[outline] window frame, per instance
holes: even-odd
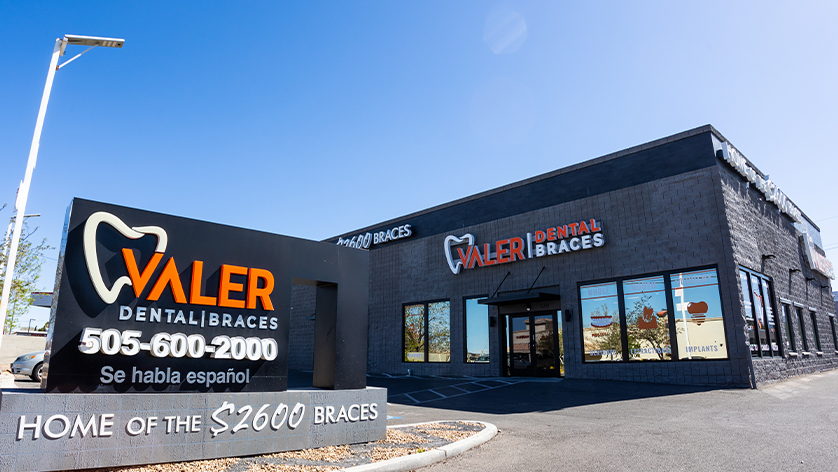
[[[831,330],[833,341],[833,348],[837,354],[838,352],[838,332],[836,332],[835,318],[835,314],[827,314],[830,322]]]
[[[802,350],[797,351],[799,352],[809,352],[809,348],[808,341],[806,334],[804,317],[802,305],[794,304],[799,326],[798,327],[801,338],[801,346]]]
[[[667,314],[670,331],[670,347],[672,354],[669,360],[650,360],[645,362],[702,362],[727,361],[731,360],[729,337],[726,314],[721,289],[721,283],[718,264],[676,269],[624,276],[605,278],[587,281],[578,281],[576,285],[577,309],[579,314],[577,324],[581,348],[579,354],[584,365],[591,365],[602,364],[611,365],[623,363],[627,365],[639,365],[643,362],[629,363],[628,336],[625,312],[623,286],[624,281],[662,276],[664,280],[667,304]],[[718,282],[717,287],[723,326],[726,354],[725,358],[701,359],[680,359],[679,354],[674,315],[674,303],[670,275],[678,273],[696,272],[711,269],[715,270]],[[619,308],[619,319],[621,324],[622,360],[594,361],[586,361],[585,357],[581,291],[582,286],[600,284],[616,282]]]
[[[419,364],[451,364],[451,336],[450,332],[451,320],[451,304],[450,299],[443,298],[432,300],[403,303],[401,309],[402,328],[401,331],[402,342],[401,357],[401,362],[408,365]],[[429,304],[448,302],[449,306],[449,318],[448,322],[449,328],[449,352],[448,361],[430,361],[429,315]],[[405,324],[405,308],[409,306],[414,306],[417,305],[424,305],[424,360],[420,361],[407,361],[405,354],[405,337],[404,332]]]
[[[489,331],[487,334],[489,343],[489,361],[473,362],[468,362],[468,330],[467,301],[476,299],[477,300],[489,298],[489,295],[481,294],[482,295],[468,296],[462,296],[463,330],[463,354],[462,363],[468,365],[486,365],[491,364],[492,355],[491,342],[491,315],[488,311],[489,307],[487,304],[487,324]]]
[[[791,310],[792,306],[791,303],[786,303],[781,298],[781,310],[785,319],[785,322],[783,328],[785,334],[785,338],[788,342],[787,350],[786,354],[789,354],[794,351],[797,351],[795,336],[792,324],[792,318],[793,318]]]
[[[757,354],[751,353],[751,357],[761,358],[782,357],[784,352],[784,347],[779,338],[779,328],[776,315],[777,311],[774,302],[775,294],[773,281],[771,277],[743,266],[738,266],[740,273],[744,272],[747,276],[749,292],[747,295],[743,293],[743,297],[749,297],[751,308],[751,317],[755,316],[757,308],[753,295],[753,282],[752,278],[755,277],[760,281],[759,293],[763,293],[762,282],[767,282],[768,292],[767,296],[768,300],[762,300],[762,312],[760,316],[764,326],[763,330],[768,343],[767,355],[762,348],[762,339],[760,336],[759,324],[755,325],[757,330],[756,337],[758,344]],[[774,317],[774,324],[775,328],[774,339],[771,336],[768,314],[769,309]],[[774,349],[774,342],[777,346],[777,350]]]
[[[817,321],[817,311],[810,308],[809,311],[810,315],[810,319],[812,323],[813,327],[813,334],[815,343],[816,353],[822,353],[822,344],[820,339],[818,326]]]

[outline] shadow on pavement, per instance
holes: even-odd
[[[553,411],[582,406],[668,396],[685,395],[723,389],[716,387],[671,385],[614,381],[569,379],[546,381],[538,379],[531,381],[519,378],[490,379],[470,378],[406,377],[394,377],[372,374],[367,377],[367,386],[388,388],[388,402],[403,405],[420,405],[425,407],[494,414],[506,414]],[[289,377],[289,388],[311,388],[311,372],[290,372]],[[443,395],[430,396],[431,391],[438,392]],[[456,388],[459,392],[455,395],[448,394]],[[473,384],[486,388],[472,388]]]

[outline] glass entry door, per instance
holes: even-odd
[[[506,320],[507,362],[508,373],[512,376],[527,376],[550,377],[562,376],[563,372],[561,364],[561,344],[557,334],[560,328],[557,322],[557,314],[553,313],[508,315]]]

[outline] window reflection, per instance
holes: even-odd
[[[428,331],[429,353],[428,362],[450,362],[450,302],[445,301],[443,302],[428,303]]]
[[[425,348],[425,316],[424,304],[404,306],[404,361],[411,362],[424,362]]]
[[[488,363],[490,360],[489,345],[489,310],[488,305],[482,305],[477,302],[485,298],[479,298],[467,299],[465,303],[466,331],[466,363]]]
[[[715,269],[677,273],[670,275],[679,358],[684,359],[716,359],[727,358],[727,352],[717,274]]]
[[[668,315],[664,280],[663,276],[623,281],[624,302],[628,339],[629,359],[634,361],[639,360],[671,360],[671,347],[669,319]]]
[[[584,353],[585,361],[623,361],[622,350],[619,306],[616,281],[608,283],[580,286],[580,294],[582,314]]]

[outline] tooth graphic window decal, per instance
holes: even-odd
[[[90,278],[97,293],[104,303],[113,304],[116,300],[121,289],[126,285],[131,286],[132,282],[128,276],[120,276],[109,290],[103,280],[98,261],[96,246],[96,233],[100,223],[107,223],[128,239],[138,239],[149,233],[157,236],[156,254],[165,252],[168,240],[166,231],[160,227],[154,226],[130,227],[114,215],[106,212],[96,212],[89,217],[85,224],[83,238],[83,245],[85,260]]]
[[[449,267],[454,274],[458,274],[463,266],[463,260],[459,260],[455,263],[452,258],[451,249],[452,246],[459,245],[467,242],[469,246],[474,246],[474,236],[471,234],[466,234],[461,237],[457,237],[452,235],[447,236],[444,241],[444,248],[445,254]]]

